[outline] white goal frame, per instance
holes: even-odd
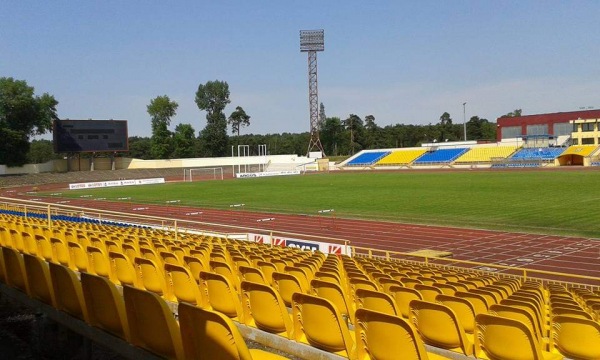
[[[203,179],[208,180],[224,180],[223,171],[223,167],[205,167],[201,168],[184,168],[184,172],[183,179],[184,182],[189,182],[194,181],[194,174],[198,174],[200,173],[204,175]],[[212,173],[212,179],[209,178]],[[198,176],[195,177],[198,178]]]

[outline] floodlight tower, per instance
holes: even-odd
[[[312,149],[318,149],[324,157],[325,153],[319,136],[318,95],[317,68],[317,51],[324,51],[324,30],[300,30],[300,52],[308,52],[308,69],[309,91],[310,126],[310,138],[307,155],[308,157]]]

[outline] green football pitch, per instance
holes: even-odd
[[[84,195],[114,199],[130,196],[131,202],[164,204],[168,201],[180,200],[180,205],[227,209],[232,204],[245,203],[245,210],[303,214],[314,214],[323,209],[335,209],[336,216],[343,217],[426,224],[540,233],[600,237],[600,171],[439,171],[427,172],[405,171],[401,172],[385,172],[337,173],[214,181],[168,183],[159,185],[118,187],[63,192],[62,196],[78,197]]]

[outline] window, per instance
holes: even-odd
[[[570,123],[557,123],[553,124],[553,132],[554,136],[571,135],[572,129],[572,127]]]
[[[586,132],[593,131],[594,131],[594,123],[583,123],[582,126],[582,131]]]
[[[593,138],[583,138],[581,142],[583,146],[584,145],[594,145],[594,143],[595,139]]]
[[[578,125],[580,124],[574,123],[573,122],[573,127],[572,132],[578,132]]]

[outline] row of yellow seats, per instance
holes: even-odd
[[[180,302],[178,309],[178,321],[164,300],[154,293],[124,285],[122,297],[116,286],[107,279],[82,272],[80,281],[76,273],[64,266],[46,262],[34,256],[20,253],[13,249],[2,247],[0,280],[32,297],[86,322],[91,326],[97,327],[121,338],[136,346],[143,348],[165,358],[175,359],[284,359],[283,357],[258,349],[248,349],[239,331],[230,319],[220,313]]]

